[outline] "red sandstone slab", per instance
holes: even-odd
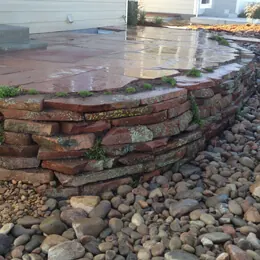
[[[5,181],[9,181],[13,180],[27,182],[32,183],[43,184],[48,183],[53,180],[53,172],[49,170],[44,170],[39,168],[33,169],[13,170],[9,170],[2,168],[0,168],[0,180]]]
[[[188,101],[186,102],[168,110],[168,118],[171,118],[176,117],[182,114],[191,108],[191,106],[190,101]]]
[[[119,178],[120,177],[137,174],[144,173],[146,169],[145,165],[141,164],[136,164],[138,165],[127,166],[116,168],[111,169],[98,172],[88,172],[77,175],[67,175],[55,172],[55,175],[58,179],[62,185],[67,186],[78,187],[87,184],[104,181],[111,179]]]
[[[85,119],[88,120],[93,121],[111,119],[117,118],[128,117],[143,115],[150,114],[152,113],[152,108],[148,106],[142,106],[142,107],[126,109],[122,109],[110,111],[95,113],[86,113],[85,115]]]
[[[65,136],[45,137],[46,136],[33,135],[33,140],[42,147],[53,150],[58,151],[64,151],[62,152],[69,151],[74,151],[83,150],[91,148],[94,144],[95,139],[95,135],[93,134],[80,134],[82,135]]]
[[[141,101],[137,98],[135,99],[130,96],[122,95],[117,95],[100,95],[92,97],[82,98],[63,98],[49,99],[44,101],[44,107],[64,110],[68,110],[78,112],[101,112],[119,109],[131,108],[138,107]]]
[[[132,182],[132,178],[128,177],[124,178],[123,178],[97,183],[85,185],[82,190],[82,195],[100,195],[102,192],[109,191],[117,189],[120,185],[131,184]]]
[[[186,129],[191,121],[193,116],[191,111],[187,111],[178,117],[174,118],[175,119],[165,121],[161,123],[150,125],[146,126],[153,132],[153,137],[155,138],[168,137],[178,134]]]
[[[153,109],[153,112],[159,112],[161,111],[170,109],[175,107],[185,102],[186,100],[187,102],[187,95],[184,95],[178,98],[171,99],[160,103],[157,103],[150,105]]]
[[[163,139],[159,139],[148,142],[143,143],[135,144],[133,149],[134,151],[145,152],[152,152],[157,149],[157,148],[166,146],[168,142],[169,138],[161,138]]]
[[[87,150],[73,151],[56,151],[48,149],[41,147],[38,152],[37,158],[40,160],[50,160],[63,159],[67,159],[83,157],[85,154]]]
[[[186,152],[186,146],[179,148],[175,150],[170,151],[170,152],[159,155],[155,157],[155,163],[157,167],[163,167],[167,165],[172,164],[178,161],[184,157]]]
[[[53,160],[43,161],[41,165],[43,167],[41,168],[46,168],[52,170],[65,174],[72,175],[77,174],[84,170],[85,167],[88,163],[88,161],[83,159],[69,159],[65,160]]]
[[[91,133],[102,132],[111,128],[111,126],[110,122],[103,120],[99,120],[101,121],[93,122],[88,122],[76,123],[62,122],[61,125],[61,129],[62,133],[68,134],[72,134]]]
[[[135,127],[124,127],[112,128],[105,136],[102,141],[103,146],[104,145],[118,145],[123,144],[136,143],[150,141],[153,139],[153,133],[145,126],[137,126]]]
[[[83,121],[83,117],[84,116],[79,113],[71,111],[59,110],[53,110],[38,112],[28,111],[24,110],[4,109],[0,109],[0,111],[4,116],[7,119],[18,119],[36,121]]]
[[[207,77],[208,76],[203,75],[203,77],[193,78],[195,77],[182,76],[178,76],[175,78],[177,81],[177,86],[180,88],[184,88],[190,91],[192,90],[196,90],[205,88],[212,87],[215,85],[215,82]]]
[[[0,157],[0,167],[2,167],[8,169],[23,169],[32,168],[36,168],[40,165],[40,161],[36,158],[34,157],[30,158],[18,157],[11,157],[5,156],[7,157],[1,156]]]
[[[55,134],[58,133],[59,129],[59,124],[57,123],[43,123],[27,121],[22,120],[10,119],[6,119],[4,123],[4,129],[7,131],[15,132],[20,133],[25,133],[41,135],[46,136],[50,136]]]
[[[145,162],[152,161],[154,160],[154,156],[150,154],[138,153],[132,153],[118,159],[119,162],[125,165],[132,165],[141,163]]]
[[[97,172],[102,171],[104,168],[105,164],[103,160],[88,160],[87,164],[84,169],[84,171]]]
[[[145,125],[158,123],[166,120],[167,118],[167,111],[162,111],[162,112],[150,114],[151,115],[145,115],[133,117],[129,117],[125,118],[112,120],[112,125],[117,126],[126,126],[141,125]]]
[[[32,144],[32,138],[30,134],[18,133],[10,132],[6,132],[5,130],[4,135],[4,141],[6,144],[15,145],[28,145]]]
[[[112,156],[123,156],[127,154],[129,152],[133,151],[134,144],[123,144],[121,145],[106,145],[102,146],[103,149],[107,155]]]
[[[197,131],[183,134],[181,134],[176,137],[168,142],[167,145],[160,147],[156,148],[153,152],[156,154],[159,154],[164,153],[170,150],[172,150],[187,144],[196,140],[202,137],[202,131],[198,130]]]
[[[0,99],[0,108],[9,109],[26,110],[31,111],[35,111],[37,112],[42,111],[43,107],[43,103],[44,97],[43,95],[21,95],[23,96],[14,97],[10,98]]]
[[[172,88],[158,87],[157,89],[152,91],[139,93],[131,96],[136,97],[134,96],[139,97],[139,98],[141,101],[141,105],[152,104],[158,103],[161,102],[178,97],[182,96],[187,94],[187,90],[176,87]]]
[[[37,156],[38,148],[39,148],[38,145],[29,145],[23,146],[13,145],[9,145],[3,144],[5,145],[0,145],[0,156],[4,156],[19,157],[35,157]]]

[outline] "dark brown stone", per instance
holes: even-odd
[[[14,156],[21,157],[36,157],[38,152],[38,145],[16,146],[18,145],[0,145],[0,156],[7,156],[16,157]]]
[[[32,144],[32,138],[30,134],[18,133],[10,132],[6,132],[5,130],[4,135],[4,141],[6,144],[15,145],[28,145]]]
[[[134,145],[133,148],[134,151],[145,152],[152,152],[157,149],[157,148],[166,146],[168,142],[169,138],[163,138],[159,139],[143,143],[139,143]]]
[[[119,162],[125,165],[132,165],[154,160],[154,156],[150,154],[138,153],[132,153],[118,159]]]
[[[85,185],[82,190],[82,195],[98,195],[106,191],[116,190],[120,185],[124,185],[129,184],[132,182],[132,178],[128,177],[124,178],[123,178],[112,180],[99,183]]]
[[[39,184],[48,183],[53,180],[53,172],[49,170],[38,169],[34,169],[14,170],[9,170],[2,168],[0,168],[0,180],[6,181],[10,181],[13,180],[26,182],[35,183]]]
[[[89,133],[102,132],[111,128],[111,124],[109,122],[102,120],[101,121],[93,122],[72,123],[66,122],[61,123],[61,131],[66,134],[74,134]]]
[[[48,149],[41,147],[38,152],[37,158],[40,160],[50,160],[63,159],[67,159],[83,157],[85,154],[87,150],[73,151],[56,151]]]
[[[55,160],[43,161],[41,166],[43,167],[41,168],[46,168],[52,170],[66,174],[71,175],[77,174],[83,171],[85,167],[88,163],[88,161],[83,159],[69,159],[65,160]]]

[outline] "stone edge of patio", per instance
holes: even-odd
[[[177,88],[158,87],[153,91],[127,95],[117,95],[82,98],[60,98],[50,99],[44,95],[28,96],[22,96],[0,100],[0,111],[3,115],[4,121],[4,132],[5,142],[0,147],[0,180],[8,180],[27,181],[37,184],[38,192],[45,193],[49,196],[59,198],[82,194],[96,194],[119,185],[130,182],[132,176],[137,176],[142,180],[147,180],[154,176],[164,172],[174,165],[179,165],[193,158],[198,152],[204,148],[205,141],[216,135],[233,121],[236,113],[244,102],[255,92],[256,80],[260,73],[255,66],[252,53],[240,48],[241,55],[240,62],[221,66],[212,73],[205,74],[200,78],[189,78],[185,76],[176,76]],[[103,150],[106,157],[99,160],[91,160],[86,158],[85,153],[97,145],[99,139],[101,143],[99,149]],[[201,127],[194,122],[195,108],[190,98],[191,94],[195,98],[203,124]],[[55,178],[59,181],[59,188],[48,188],[47,184]]]

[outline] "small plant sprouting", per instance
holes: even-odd
[[[192,95],[194,94],[190,94],[189,98],[191,103],[191,109],[193,116],[193,117],[192,121],[200,126],[203,126],[203,121],[201,120],[199,108],[197,104],[194,96]]]
[[[209,39],[217,41],[220,45],[229,46],[229,42],[224,38],[223,37],[218,35],[215,35],[209,38]]]
[[[29,89],[28,92],[29,95],[35,95],[40,93],[36,90],[34,89]]]
[[[64,97],[68,96],[68,93],[64,92],[57,92],[55,95],[58,97]]]
[[[111,95],[114,94],[110,91],[106,91],[105,90],[104,95]]]
[[[86,91],[81,91],[77,93],[82,97],[88,97],[93,95],[93,93],[89,91],[85,90]]]
[[[126,93],[131,94],[138,92],[137,91],[135,87],[128,87],[125,89]]]
[[[161,17],[157,16],[154,18],[154,23],[157,25],[162,25],[163,21],[163,19]]]
[[[201,77],[201,71],[195,68],[193,68],[187,72],[186,75],[189,77]]]
[[[94,160],[105,160],[106,158],[106,156],[101,144],[101,139],[97,139],[93,147],[89,149],[88,150],[85,154],[85,156],[87,159]]]
[[[148,83],[144,83],[143,86],[144,89],[148,90],[152,90],[153,88],[153,86],[152,85]]]
[[[146,12],[143,10],[139,10],[138,13],[138,21],[140,25],[145,25],[146,21]]]
[[[18,88],[6,86],[1,86],[0,84],[0,98],[14,97],[19,95],[21,92],[22,91]]]
[[[177,82],[176,81],[175,79],[171,77],[164,76],[160,79],[165,83],[167,83],[171,85],[171,86],[175,86]]]
[[[205,72],[206,71],[208,73],[213,73],[214,71],[214,69],[210,67],[205,67],[207,68],[203,68]]]

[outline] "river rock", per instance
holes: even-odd
[[[169,252],[164,255],[165,260],[199,260],[199,258],[198,257],[194,255],[181,250],[175,250],[170,252]]]
[[[87,235],[95,237],[99,237],[97,236],[106,228],[106,224],[103,219],[96,217],[98,218],[87,218],[78,220],[73,222],[72,225],[78,239],[82,238],[83,236]]]
[[[100,197],[98,196],[74,196],[70,198],[70,203],[73,208],[80,208],[84,210],[88,213],[89,213],[98,205],[100,201]]]
[[[74,260],[83,257],[85,253],[85,249],[80,243],[75,240],[71,241],[66,241],[55,246],[50,248],[48,252],[48,260]]]
[[[176,217],[178,218],[194,210],[199,206],[199,202],[195,200],[191,199],[187,199],[174,203],[170,204],[170,206],[169,210],[172,217]]]

